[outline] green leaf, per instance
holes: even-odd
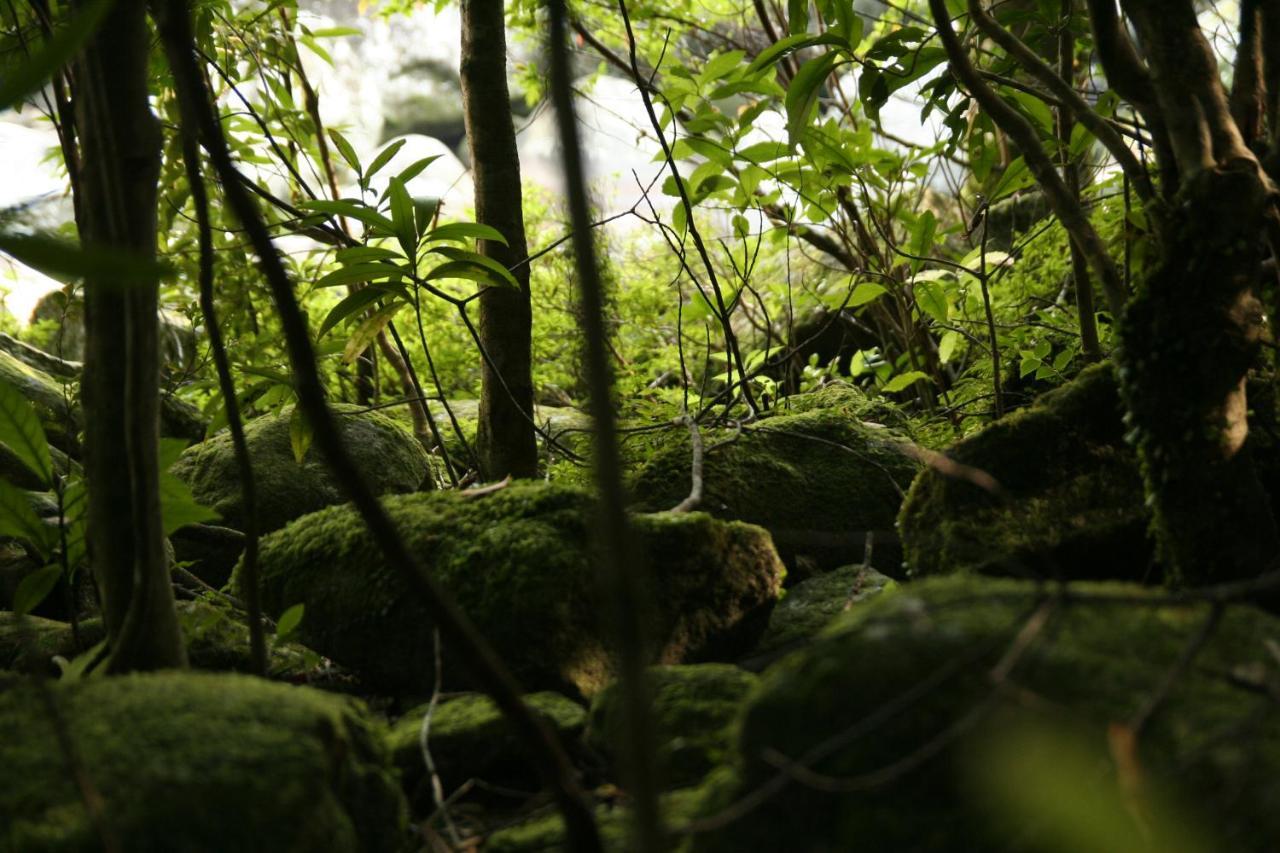
[[[430,164],[439,159],[441,155],[433,155],[416,161],[405,168],[396,176],[402,183],[406,184],[427,168]]]
[[[925,280],[917,280],[913,286],[913,292],[918,308],[939,323],[946,323],[949,317],[949,305],[944,287],[939,281]]]
[[[30,471],[37,475],[44,486],[52,485],[53,472],[48,443],[40,420],[33,405],[16,387],[5,381],[0,381],[0,442],[7,446]]]
[[[328,135],[344,160],[352,169],[358,175],[362,175],[362,167],[354,148],[344,136],[339,131],[332,129],[328,129]]]
[[[292,411],[289,425],[290,445],[295,461],[299,466],[303,463],[313,440],[313,431],[309,421],[306,417],[301,406],[295,405]]]
[[[82,278],[91,278],[98,281],[127,283],[141,281],[153,281],[169,276],[173,271],[170,266],[153,258],[143,257],[134,252],[112,247],[98,247],[86,248],[67,240],[46,235],[23,235],[0,233],[0,251],[10,255],[20,262],[41,272],[64,281]]]
[[[809,0],[788,0],[788,24],[789,32],[793,35],[805,34],[808,27]]]
[[[708,61],[698,76],[699,81],[704,84],[710,81],[719,79],[740,66],[745,56],[745,50],[732,50],[717,56]]]
[[[287,608],[281,615],[276,623],[276,637],[278,641],[289,638],[298,630],[305,613],[305,605],[300,603]]]
[[[35,93],[61,69],[68,64],[79,50],[97,30],[106,13],[113,6],[113,0],[98,0],[80,10],[67,26],[56,31],[51,38],[37,49],[35,53],[15,63],[9,64],[0,87],[0,111],[10,109],[27,97]]]
[[[186,525],[218,520],[218,513],[200,504],[195,498],[187,484],[169,471],[187,445],[184,439],[162,438],[160,442],[159,465],[161,473],[159,479],[159,493],[163,533],[166,537]]]
[[[948,330],[942,337],[939,342],[938,349],[938,354],[939,360],[943,363],[949,362],[961,341],[961,335],[957,332],[953,330]]]
[[[348,199],[341,200],[307,200],[299,203],[300,208],[355,219],[387,236],[396,236],[396,230],[392,221],[372,207],[360,201]]]
[[[388,189],[391,213],[397,239],[406,256],[411,259],[416,255],[417,238],[413,203],[402,181],[394,176],[390,181]]]
[[[366,287],[349,294],[330,310],[319,328],[316,338],[321,338],[335,326],[354,315],[358,314],[386,296],[386,292],[372,287]]]
[[[62,573],[62,566],[54,564],[36,570],[26,575],[18,585],[13,598],[13,611],[18,614],[25,615],[29,613],[45,599],[55,587]]]
[[[321,288],[369,282],[407,274],[405,269],[394,265],[385,263],[364,263],[340,268],[329,273],[319,279],[314,286]]]
[[[918,381],[928,381],[928,376],[922,372],[918,371],[912,371],[895,376],[880,389],[884,393],[896,393],[904,390],[913,384]]]
[[[424,238],[426,242],[465,242],[471,239],[491,240],[505,245],[509,245],[505,237],[496,229],[490,226],[476,223],[458,222],[437,227],[426,234]]]
[[[370,346],[377,336],[394,317],[399,310],[404,307],[404,302],[398,300],[382,307],[367,318],[359,325],[347,343],[343,353],[343,361],[348,364],[352,363]]]
[[[817,105],[821,88],[840,58],[836,53],[831,52],[808,61],[799,69],[787,91],[785,103],[789,144],[794,147],[797,143],[802,132],[806,128]]]
[[[358,246],[340,249],[335,254],[336,259],[344,266],[350,266],[360,263],[371,261],[388,260],[401,261],[405,259],[402,254],[390,249],[379,247]]]
[[[456,262],[471,263],[491,271],[502,278],[513,287],[519,287],[519,283],[511,272],[504,266],[492,258],[472,251],[445,246],[433,247],[430,251],[435,254],[439,254]]]
[[[57,531],[37,516],[31,504],[31,500],[26,492],[0,478],[0,536],[7,536],[23,540],[29,543],[45,556],[52,552],[57,536]]]
[[[362,30],[352,27],[331,27],[312,30],[310,35],[316,38],[326,38],[346,36],[357,36],[362,35]]]
[[[405,144],[406,140],[401,139],[381,151],[371,163],[365,176],[365,180],[367,181],[388,164],[391,160]]]
[[[496,275],[487,268],[466,261],[449,261],[435,268],[423,277],[423,281],[434,281],[448,279],[468,280],[487,285],[506,286],[511,286],[509,273],[504,277]]]
[[[800,33],[783,38],[759,53],[748,68],[747,73],[754,73],[772,64],[788,53],[808,47],[820,45],[828,45],[846,49],[850,49],[848,43],[838,35],[831,33],[816,36]]]
[[[437,198],[414,196],[413,201],[418,235],[424,235],[434,222],[440,209],[441,200]]]
[[[873,282],[861,282],[855,288],[848,302],[848,307],[855,308],[873,301],[888,291],[883,285]]]

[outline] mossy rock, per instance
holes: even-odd
[[[571,853],[560,813],[550,808],[544,808],[515,825],[499,830],[488,836],[482,849],[486,853]],[[596,810],[596,818],[604,850],[610,853],[630,853],[639,849],[632,844],[630,810],[622,805],[611,804],[599,806]],[[659,802],[667,827],[679,827],[697,810],[701,794],[698,788],[687,788],[663,794]],[[748,847],[743,850],[762,850],[766,848]],[[777,850],[790,850],[784,847]]]
[[[798,414],[819,411],[841,414],[849,418],[869,424],[877,424],[899,430],[906,431],[910,429],[910,420],[900,407],[881,397],[871,397],[860,387],[844,382],[832,382],[815,390],[782,398],[777,403],[777,412],[785,414]]]
[[[109,677],[40,687],[27,682],[0,694],[0,799],[0,852],[129,850],[138,853],[184,850],[289,851],[406,851],[406,810],[378,725],[354,700],[236,675],[165,673]],[[100,802],[100,820],[95,820],[84,806],[86,786]],[[74,768],[68,767],[62,735],[74,748]]]
[[[41,421],[50,444],[72,455],[77,455],[79,449],[77,435],[83,424],[77,403],[78,395],[78,383],[67,379],[67,385],[44,372],[26,364],[7,352],[0,350],[0,380],[14,386],[33,406]]]
[[[248,422],[244,430],[254,471],[257,500],[257,517],[260,533],[280,529],[292,519],[347,500],[318,448],[309,448],[301,464],[296,461],[290,436],[292,407]],[[347,449],[376,495],[412,492],[430,482],[428,455],[409,430],[377,412],[363,412],[354,406],[333,406]],[[199,502],[217,511],[227,525],[241,530],[243,526],[241,484],[230,434],[225,430],[186,450],[171,471],[186,482]]]
[[[888,428],[861,420],[832,394],[822,400],[834,406],[771,416],[741,429],[702,429],[705,452],[703,467],[704,491],[700,508],[720,518],[739,520],[768,528],[784,558],[802,553],[832,567],[861,557],[866,531],[892,531],[905,492],[920,467],[900,449],[903,438]],[[691,439],[686,429],[680,428],[636,437],[625,445],[634,472],[628,485],[639,509],[652,511],[676,506],[690,491]],[[792,406],[807,406],[794,396]]]
[[[677,787],[696,783],[715,766],[726,758],[730,745],[728,726],[740,710],[743,700],[756,684],[756,675],[729,664],[708,663],[683,666],[655,667],[649,670],[651,702],[660,776],[664,786]],[[606,755],[611,754],[623,736],[622,724],[621,691],[616,683],[599,692],[592,703],[587,738],[588,745]]]
[[[1215,833],[1212,850],[1271,850],[1280,832],[1280,717],[1262,684],[1274,681],[1275,661],[1268,650],[1280,639],[1280,620],[1247,606],[1230,607],[1130,745],[1125,746],[1126,725],[1152,700],[1207,623],[1209,605],[1165,605],[1135,585],[1097,582],[1073,585],[1076,597],[1055,598],[1055,590],[1024,581],[955,576],[904,584],[853,609],[831,625],[816,642],[768,669],[737,723],[734,760],[707,785],[701,816],[712,816],[780,775],[786,760],[798,762],[797,779],[729,825],[694,839],[694,851],[789,850],[946,850],[1073,849],[1025,845],[1028,829],[1055,816],[1051,809],[993,811],[992,791],[1032,774],[1051,781],[1062,797],[1092,797],[1133,835],[1131,804],[1141,801],[1155,833],[1179,820]],[[1090,744],[1083,774],[1027,752],[1013,762],[990,764],[993,746],[1007,745],[1027,730]],[[1176,849],[1153,842],[1151,846],[1117,843],[1087,849]]]
[[[1152,549],[1146,537],[1147,522],[1140,471],[1134,453],[1124,443],[1120,403],[1113,367],[1106,363],[1086,369],[1072,382],[1043,396],[1031,408],[1012,414],[952,446],[946,453],[949,458],[992,475],[1004,491],[996,496],[970,481],[931,469],[917,477],[902,508],[899,524],[906,564],[914,577],[961,571],[1053,577],[1136,580],[1152,579]]]
[[[56,656],[69,660],[104,639],[105,631],[100,618],[91,618],[80,622],[80,648],[76,643],[72,626],[66,622],[34,616],[21,620],[12,612],[0,611],[0,668],[26,673],[56,676],[61,671],[52,658]],[[251,672],[253,668],[247,624],[225,605],[202,600],[186,600],[175,602],[191,668],[208,671]],[[293,642],[275,642],[268,636],[267,676],[279,680],[303,681],[316,672],[322,660],[317,654]]]
[[[753,660],[762,656],[775,655],[792,648],[815,636],[833,619],[852,605],[866,600],[893,585],[894,581],[871,568],[854,565],[844,567],[812,577],[788,589],[771,614],[768,628],[753,653]]]
[[[523,751],[523,746],[493,701],[483,694],[463,694],[441,701],[432,714],[428,743],[434,765],[446,791],[451,791],[472,778],[514,789],[536,789],[541,781]],[[430,802],[429,792],[418,790],[426,780],[426,766],[420,743],[421,727],[428,705],[422,705],[404,714],[390,729],[388,742],[405,788],[414,804]],[[572,700],[555,692],[541,692],[524,696],[525,703],[547,723],[566,748],[582,733],[586,719],[586,709]]]
[[[386,497],[383,504],[421,563],[452,596],[509,665],[526,689],[593,693],[608,680],[608,656],[599,620],[596,565],[590,554],[596,503],[585,491],[526,481],[480,497],[454,491]],[[272,616],[299,602],[307,606],[298,639],[379,687],[425,695],[432,685],[433,625],[405,580],[404,567],[388,567],[358,514],[348,505],[314,513],[263,539],[260,563],[264,608]],[[700,513],[636,516],[634,524],[653,606],[645,620],[658,663],[733,656],[752,645],[763,629],[785,573],[766,532],[750,525],[722,522]],[[445,643],[446,677],[455,684],[450,648]]]

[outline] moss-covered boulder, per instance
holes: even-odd
[[[550,807],[543,807],[515,824],[499,829],[488,835],[482,848],[485,853],[572,853],[559,812]],[[603,848],[610,853],[633,853],[639,849],[634,843],[631,813],[624,801],[598,805],[595,814]],[[695,811],[698,806],[701,794],[697,788],[687,788],[664,793],[660,798],[660,807],[667,827],[677,827],[683,825]]]
[[[257,520],[261,532],[275,530],[300,516],[347,500],[318,448],[310,448],[300,465],[295,458],[291,436],[292,408],[247,422],[246,439],[254,468],[257,497]],[[346,446],[376,494],[410,493],[430,483],[428,455],[409,430],[377,412],[362,412],[352,406],[334,406]],[[199,502],[217,511],[227,525],[238,528],[243,526],[240,482],[231,437],[226,430],[186,450],[171,471],[186,482]]]
[[[994,494],[969,480],[932,469],[922,472],[913,484],[900,514],[900,532],[908,570],[914,577],[961,571],[1056,577],[1142,580],[1152,577],[1152,550],[1146,537],[1147,521],[1140,473],[1135,455],[1124,443],[1120,403],[1113,368],[1108,364],[1085,369],[1075,381],[1043,396],[1032,407],[1009,416],[952,446],[945,454],[957,462],[986,472],[999,483],[1002,493]]]
[[[730,664],[709,663],[683,666],[655,667],[649,670],[651,702],[660,776],[664,786],[676,787],[694,784],[726,757],[730,747],[729,724],[737,715],[746,696],[757,683],[755,675]],[[591,708],[587,738],[587,744],[605,755],[611,755],[623,737],[621,692],[616,683],[604,689],[594,698]]]
[[[57,676],[59,672],[55,656],[68,660],[104,639],[105,633],[101,618],[84,619],[79,625],[80,643],[76,644],[74,628],[67,622],[33,616],[22,619],[7,611],[0,611],[0,669]],[[248,630],[243,618],[224,604],[199,599],[178,601],[176,607],[191,668],[208,671],[251,672],[253,668]],[[267,676],[274,679],[302,682],[329,676],[319,655],[294,642],[276,641],[268,637]]]
[[[78,452],[77,434],[82,426],[81,416],[76,403],[79,384],[71,380],[60,381],[46,373],[28,365],[7,352],[0,350],[0,380],[17,388],[33,405],[41,421],[50,443],[61,450],[74,455]]]
[[[447,589],[529,690],[552,689],[593,693],[608,680],[608,657],[601,627],[596,565],[590,554],[595,501],[584,491],[539,483],[518,483],[480,497],[452,491],[389,497],[383,503],[423,565]],[[298,639],[384,689],[427,693],[432,682],[433,625],[405,581],[404,567],[387,565],[358,515],[347,505],[308,515],[263,540],[260,565],[264,606],[270,616],[300,602],[307,606]],[[653,605],[646,622],[658,662],[673,663],[738,654],[753,643],[764,627],[784,571],[766,532],[750,525],[722,522],[700,513],[636,516],[634,521]],[[445,644],[446,677],[455,678]]]
[[[904,493],[919,469],[917,461],[901,451],[901,436],[880,424],[859,419],[869,411],[848,395],[831,392],[818,401],[790,398],[797,413],[773,415],[741,428],[704,429],[703,500],[700,508],[718,517],[744,521],[767,528],[789,564],[795,554],[813,557],[821,565],[835,566],[861,557],[867,531],[892,531]],[[628,484],[639,508],[652,511],[674,507],[690,492],[691,438],[682,426],[656,434],[638,434],[625,444],[633,473]]]
[[[523,751],[523,746],[493,701],[483,694],[468,693],[451,697],[439,703],[432,714],[428,734],[428,746],[433,763],[446,791],[451,791],[472,778],[514,789],[535,790],[540,782],[535,769]],[[406,713],[391,727],[388,742],[405,788],[414,804],[430,802],[425,760],[421,746],[422,725],[429,705],[424,704]],[[584,730],[586,710],[573,700],[554,692],[539,692],[523,697],[530,709],[543,718],[564,745],[568,748]]]
[[[1280,640],[1280,620],[1245,606],[1229,607],[1205,640],[1210,605],[1169,605],[1130,584],[1081,583],[1070,598],[1030,582],[957,576],[905,584],[848,611],[813,644],[768,669],[737,724],[734,761],[708,785],[701,815],[712,816],[769,782],[792,780],[717,831],[695,837],[695,851],[796,850],[1215,849],[1239,851],[1273,849],[1280,829],[1280,718],[1267,688],[1276,678],[1275,644]],[[1149,845],[1024,846],[1031,832],[1087,802],[1106,812],[1133,831],[1133,814],[1143,814],[1155,833],[1173,820],[1213,832],[1213,847],[1195,848]],[[1083,758],[1060,763],[1061,750],[1040,749],[997,762],[993,751],[1027,730],[1088,746]],[[1025,780],[1033,778],[1057,794],[1035,800]],[[1187,665],[1179,665],[1189,647],[1198,652]],[[1018,802],[1000,810],[999,800]]]
[[[844,567],[812,577],[788,589],[771,614],[768,627],[752,655],[753,659],[781,654],[815,636],[834,618],[851,606],[875,595],[895,582],[872,568],[854,565]]]
[[[0,692],[0,822],[0,852],[19,853],[120,850],[142,853],[182,850],[291,851],[405,851],[406,809],[377,724],[352,700],[304,688],[276,684],[244,676],[172,673],[113,677],[39,687],[28,683]]]

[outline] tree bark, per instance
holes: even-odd
[[[84,281],[86,352],[81,391],[86,420],[85,469],[89,486],[88,535],[93,569],[99,585],[109,646],[108,671],[116,672],[184,666],[185,658],[168,571],[159,501],[159,384],[158,283],[153,277],[127,281],[90,276]],[[161,133],[148,101],[149,36],[143,4],[134,0],[117,1],[79,60],[76,117],[81,144],[78,223],[83,245],[88,248],[126,249],[143,261],[155,258]]]
[[[507,86],[504,5],[502,0],[463,0],[462,11],[461,77],[465,123],[472,166],[477,221],[495,228],[507,239],[507,247],[493,241],[480,241],[479,251],[509,268],[528,256],[523,220],[520,170]],[[519,288],[489,286],[480,297],[479,337],[489,357],[484,360],[477,440],[479,462],[483,478],[532,477],[537,474],[537,451],[532,417],[531,334],[532,321],[528,263],[512,270]]]

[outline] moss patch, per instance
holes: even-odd
[[[1141,479],[1135,456],[1124,443],[1119,399],[1113,368],[1105,363],[1083,371],[1075,381],[1043,396],[1034,406],[1011,415],[952,446],[946,456],[992,475],[1004,489],[1004,496],[994,496],[968,481],[929,469],[917,477],[901,510],[900,529],[906,563],[914,576],[973,570],[991,573],[1073,578],[1146,579],[1152,575]]]
[[[991,820],[981,792],[970,787],[972,744],[1029,721],[1086,736],[1106,759],[1109,727],[1132,719],[1158,688],[1206,619],[1208,607],[1062,601],[1047,611],[1048,620],[1014,657],[1003,691],[994,692],[992,673],[1045,600],[1045,592],[1031,583],[954,576],[903,585],[838,618],[815,643],[769,669],[738,723],[733,769],[708,785],[702,814],[711,815],[778,774],[778,756],[804,761],[807,768],[849,788],[844,794],[795,783],[724,830],[695,838],[695,851],[788,850],[798,837],[808,850],[1007,849],[1036,816],[1024,814],[1016,826]],[[1266,647],[1280,638],[1280,622],[1250,607],[1228,609],[1216,632],[1147,723],[1134,752],[1145,790],[1169,794],[1187,820],[1214,831],[1218,849],[1265,851],[1280,834],[1280,775],[1280,723],[1265,692],[1249,687],[1275,675]],[[1141,588],[1117,584],[1080,584],[1081,594],[1143,596]],[[1117,771],[1113,760],[1104,760],[1082,786],[1115,785]]]
[[[522,745],[493,701],[483,694],[466,694],[451,698],[439,704],[433,714],[429,734],[429,747],[433,761],[446,791],[451,791],[472,777],[517,789],[537,788],[539,782],[537,774],[525,758]],[[392,726],[388,738],[389,745],[407,791],[414,792],[425,779],[426,769],[419,738],[427,706],[423,705],[408,712]],[[580,734],[585,724],[586,712],[581,705],[557,693],[543,692],[524,696],[527,705],[547,722],[563,743],[568,744]],[[429,802],[429,793],[425,791],[421,797],[413,795],[414,802]]]
[[[302,688],[287,687],[242,676],[174,673],[124,676],[50,685],[47,694],[28,684],[0,692],[0,731],[8,733],[0,742],[0,851],[95,851],[104,848],[58,740],[44,695],[52,699],[59,719],[75,749],[77,773],[101,800],[102,830],[115,839],[114,849],[137,851],[210,850],[266,851],[397,851],[405,849],[405,808],[375,722],[354,701]]]
[[[556,689],[592,693],[608,680],[608,657],[599,624],[596,571],[588,543],[596,504],[585,491],[536,483],[517,483],[492,494],[474,497],[452,491],[388,497],[383,503],[414,552],[486,636],[527,689]],[[400,567],[387,566],[356,512],[344,505],[312,514],[263,539],[261,561],[264,606],[270,615],[301,602],[307,606],[299,637],[301,641],[385,689],[425,693],[431,688],[433,654],[432,625],[406,584]],[[700,513],[635,517],[653,607],[647,620],[659,663],[738,654],[757,639],[780,586],[783,569],[766,532],[749,525],[722,522]],[[446,677],[454,678],[445,644]]]
[[[317,447],[309,450],[301,465],[295,459],[290,438],[291,408],[277,414],[264,416],[247,423],[245,433],[254,470],[258,500],[257,517],[261,532],[274,530],[303,515],[346,500]],[[349,452],[376,494],[413,492],[428,481],[428,455],[409,430],[377,412],[360,412],[353,406],[334,406],[335,413]],[[171,470],[188,484],[198,501],[220,513],[226,524],[238,528],[243,525],[240,482],[230,433],[224,431],[186,450]]]
[[[659,768],[665,784],[673,787],[696,783],[714,766],[725,759],[730,743],[726,728],[740,709],[742,701],[758,680],[755,675],[730,664],[700,664],[687,666],[657,667],[649,669],[653,719],[657,741]],[[622,736],[621,699],[618,686],[614,683],[598,694],[592,703],[587,741],[589,746],[609,755]]]
[[[569,853],[563,822],[558,812],[547,808],[523,822],[490,835],[483,848],[486,853]],[[596,816],[604,849],[610,853],[627,853],[635,849],[630,842],[629,812],[625,807],[614,805],[597,807]],[[660,801],[665,821],[669,827],[680,826],[698,805],[700,795],[698,789],[684,789],[665,794]]]
[[[848,606],[865,600],[894,584],[892,580],[872,569],[859,566],[846,566],[808,579],[789,589],[773,610],[767,630],[754,651],[755,655],[777,654],[816,635]]]

